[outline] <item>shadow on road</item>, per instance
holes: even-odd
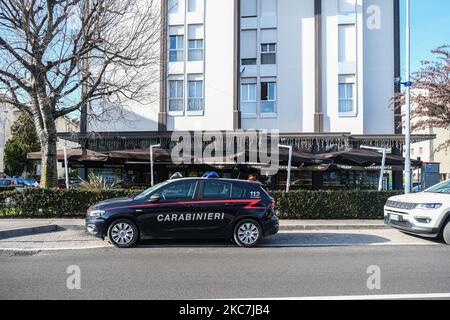
[[[258,247],[316,247],[339,246],[356,246],[381,244],[389,242],[392,240],[382,237],[368,234],[334,233],[310,233],[301,232],[297,233],[281,233],[271,237],[265,238],[259,243]],[[137,248],[146,248],[189,247],[195,248],[208,247],[237,247],[232,241],[220,240],[146,240],[139,243]]]

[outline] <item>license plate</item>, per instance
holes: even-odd
[[[392,221],[399,221],[399,222],[403,221],[403,217],[399,215],[395,214],[390,214],[389,216],[389,220]]]

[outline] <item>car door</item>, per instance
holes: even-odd
[[[194,180],[187,180],[172,183],[154,192],[151,196],[159,195],[159,201],[150,204],[145,208],[145,212],[141,217],[141,221],[144,231],[144,236],[151,237],[184,238],[192,231],[193,225],[190,221],[186,221],[186,217],[193,214],[193,210],[192,203],[195,199],[197,192],[198,181]]]
[[[221,237],[225,236],[224,230],[234,221],[238,208],[242,203],[233,201],[232,196],[232,189],[233,185],[231,182],[212,179],[203,181],[199,193],[199,203],[195,206],[197,212],[204,215],[204,219],[199,223],[198,232],[206,237]]]

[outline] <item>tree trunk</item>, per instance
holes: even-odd
[[[42,155],[41,166],[41,188],[56,188],[58,180],[57,166],[58,162],[57,157],[57,133],[55,121],[51,115],[46,114],[46,119],[39,121],[42,119],[35,119],[35,124],[38,137],[40,142]]]
[[[57,156],[56,133],[47,135],[47,140],[45,137],[41,138],[42,157],[41,166],[41,188],[56,188],[57,186],[58,175],[57,170],[57,163],[58,165]]]

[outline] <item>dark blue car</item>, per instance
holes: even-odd
[[[274,201],[262,187],[260,183],[247,181],[211,178],[184,178],[164,182],[149,189],[134,198],[110,200],[102,202],[89,208],[86,217],[86,228],[89,233],[102,238],[108,237],[113,245],[123,248],[132,246],[140,239],[191,239],[214,238],[232,239],[241,247],[253,247],[264,237],[278,233],[279,220],[274,211]]]

